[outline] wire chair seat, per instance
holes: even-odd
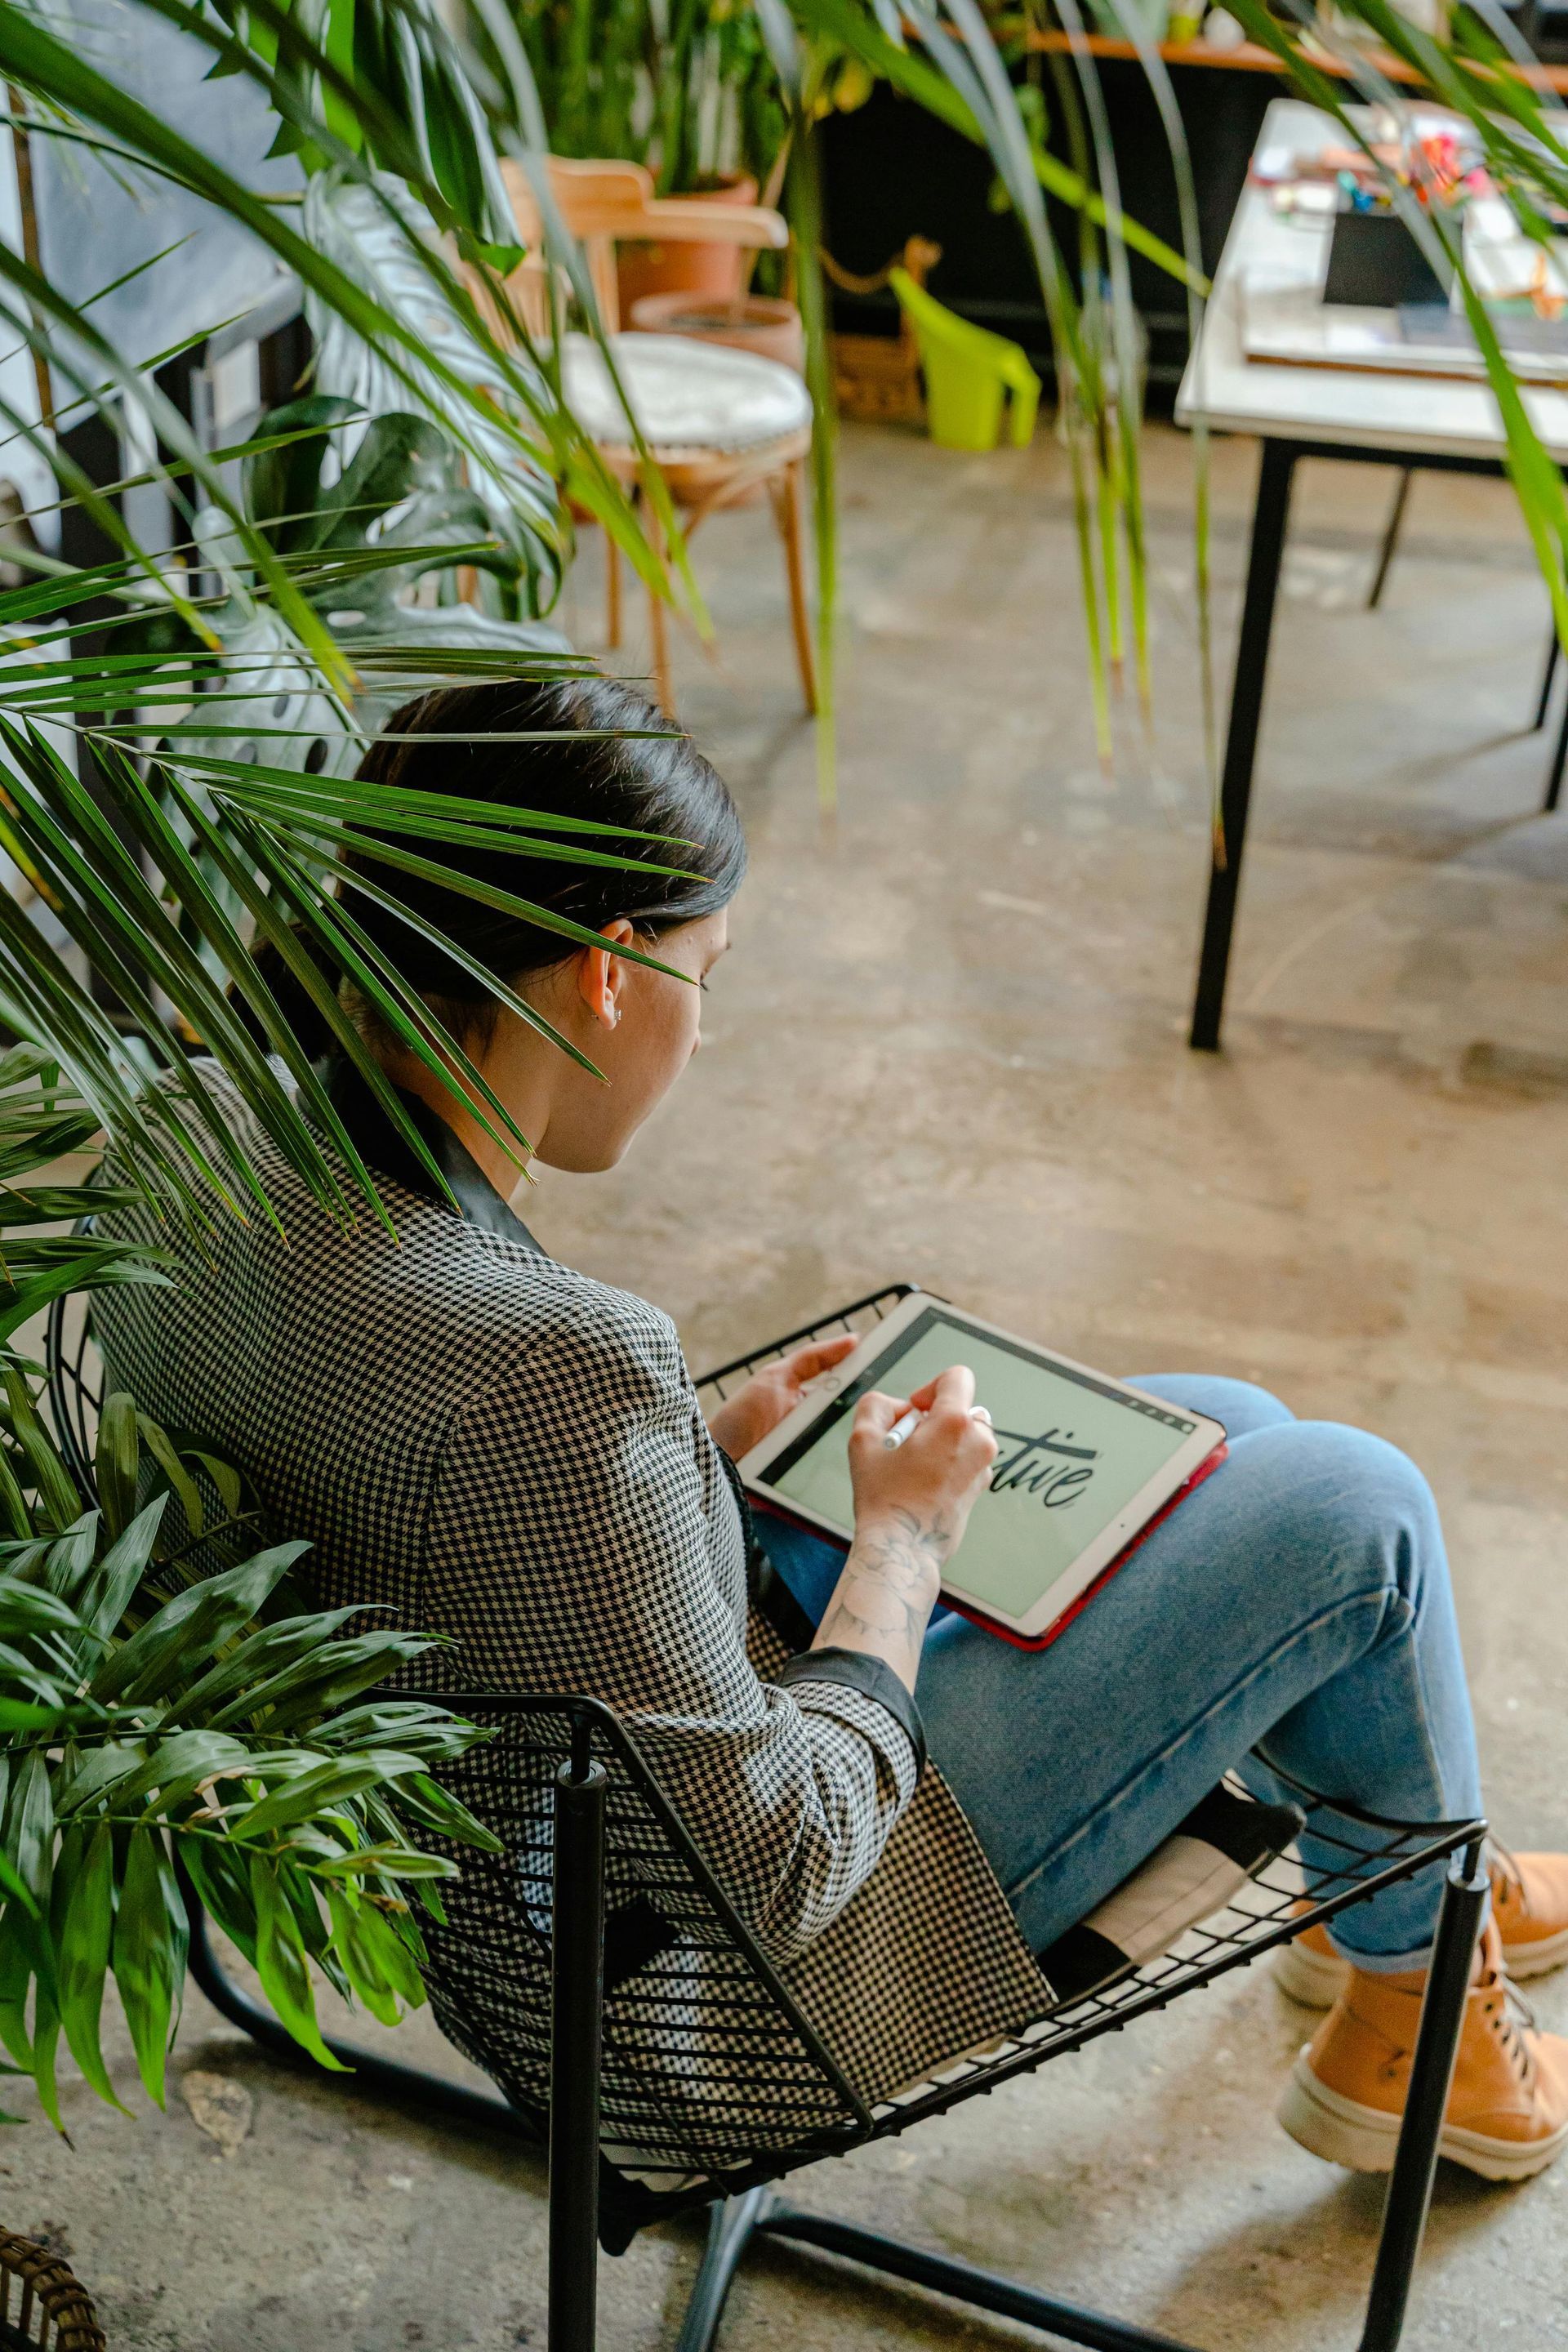
[[[433,2008],[448,2038],[497,2081],[518,2111],[541,2122],[548,2110],[550,2052],[549,1938],[555,1848],[550,1795],[572,1753],[605,1770],[606,1786],[602,2150],[622,2180],[607,2186],[606,2232],[779,2178],[787,2171],[901,2132],[1200,1989],[1473,1839],[1476,1824],[1381,1825],[1362,1814],[1373,1844],[1356,1846],[1319,1823],[1325,1807],[1305,1791],[1300,1801],[1335,1863],[1308,1872],[1290,1855],[1267,1864],[1220,1913],[1186,1931],[1168,1952],[1089,1995],[1053,2004],[1043,1977],[1040,2016],[1020,2032],[953,2056],[878,2100],[859,2095],[715,1881],[616,1717],[597,1703],[443,1692],[443,1702],[500,1728],[486,1762],[504,1747],[509,1779],[525,1782],[527,1801],[508,1810],[529,1827],[505,1864],[518,1919],[538,1955],[518,2025],[519,1977],[509,1969],[500,1993],[507,2030],[492,2040],[484,2029],[485,1962],[473,1960],[470,1930],[482,1918],[494,1930],[487,1864],[451,1847],[468,1883],[447,1896],[451,1930],[430,1929]],[[643,1959],[637,1948],[668,1924],[679,1934]],[[446,1776],[465,1801],[477,1801],[450,1769]]]
[[[1436,2106],[1403,2152],[1363,2352],[1384,2352],[1396,2342],[1421,2231],[1483,1888],[1479,1822],[1397,1823],[1295,1790],[1326,1863],[1307,1870],[1292,1854],[1267,1863],[1222,1911],[1184,1933],[1171,1949],[1090,1993],[1055,2006],[1042,1976],[1040,2015],[1015,2034],[950,2057],[928,2073],[870,2101],[858,2092],[728,1899],[616,1714],[594,1698],[443,1689],[441,1702],[496,1727],[496,1739],[442,1775],[483,1816],[484,1800],[467,1785],[478,1755],[507,1779],[509,1821],[526,1822],[522,1842],[500,1859],[447,1846],[463,1875],[446,1895],[449,1927],[429,1927],[431,2007],[447,2037],[495,2081],[508,2104],[331,2039],[362,2087],[552,2142],[552,2345],[580,2352],[592,2345],[591,2242],[618,2252],[645,2223],[700,2205],[716,2207],[712,2241],[681,2347],[695,2352],[710,2341],[741,2249],[754,2228],[825,2244],[1091,2345],[1165,2347],[1170,2341],[992,2279],[937,2257],[770,2205],[768,2185],[797,2168],[896,2135],[1168,2006],[1444,1856],[1453,1857],[1443,1934],[1450,1987],[1423,2082],[1441,2080]],[[89,1496],[101,1381],[80,1300],[58,1300],[50,1314],[46,1390],[62,1452]],[[279,2055],[301,2062],[291,2038],[221,1968],[193,1898],[191,1970],[218,2009]],[[899,1284],[721,1367],[697,1384],[716,1402],[760,1366],[809,1339],[869,1328],[914,1286]],[[593,2077],[591,2114],[570,2086],[579,2075]],[[1355,1843],[1331,1824],[1349,1821],[1363,1833]],[[501,1970],[492,1956],[503,1943],[514,1957]]]

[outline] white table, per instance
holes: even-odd
[[[1205,314],[1177,397],[1176,422],[1259,436],[1262,453],[1222,778],[1220,835],[1211,876],[1191,1035],[1196,1049],[1216,1050],[1243,856],[1268,649],[1295,466],[1303,457],[1317,457],[1428,469],[1497,474],[1507,445],[1495,401],[1484,382],[1379,374],[1340,368],[1248,361],[1241,345],[1240,289],[1321,284],[1331,222],[1309,225],[1276,214],[1268,189],[1248,184],[1233,221]],[[1300,100],[1279,99],[1269,107],[1258,146],[1308,150],[1344,136],[1328,117]],[[1568,391],[1533,386],[1523,394],[1536,431],[1559,464],[1568,464]]]

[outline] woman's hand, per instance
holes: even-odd
[[[812,1646],[857,1649],[884,1658],[912,1693],[926,1625],[938,1594],[942,1569],[962,1538],[973,1505],[985,1486],[998,1449],[988,1418],[975,1418],[973,1372],[963,1366],[951,1368],[906,1401],[870,1391],[859,1402],[848,1445],[856,1515],[854,1542]],[[924,1417],[899,1448],[889,1450],[884,1439],[897,1420],[912,1406]]]
[[[859,1344],[856,1334],[845,1334],[824,1341],[807,1343],[754,1374],[738,1392],[717,1407],[709,1419],[710,1432],[727,1455],[736,1462],[773,1431],[798,1404],[808,1383],[841,1361]]]
[[[974,1416],[974,1376],[967,1367],[955,1365],[905,1401],[873,1391],[861,1398],[853,1424],[848,1446],[857,1534],[889,1521],[907,1529],[938,1571],[960,1541],[972,1507],[984,1488],[998,1450],[988,1415]],[[923,1416],[899,1447],[889,1450],[884,1440],[897,1421],[911,1408]]]

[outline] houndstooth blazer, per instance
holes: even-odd
[[[200,1246],[179,1241],[145,1206],[115,1212],[101,1227],[177,1250],[175,1287],[109,1289],[93,1310],[110,1376],[155,1418],[199,1435],[248,1474],[276,1529],[311,1540],[306,1566],[321,1606],[374,1601],[459,1645],[419,1663],[412,1686],[477,1685],[596,1695],[617,1711],[722,1885],[862,2095],[873,2100],[984,2038],[1015,2030],[1042,2010],[1044,1985],[963,1812],[924,1756],[917,1709],[881,1662],[832,1650],[790,1656],[775,1625],[748,1595],[747,1541],[731,1477],[706,1427],[673,1324],[651,1305],[555,1262],[540,1248],[441,1121],[419,1114],[462,1212],[444,1202],[352,1073],[334,1077],[337,1104],[378,1181],[396,1234],[366,1218],[348,1232],[320,1209],[214,1065],[205,1079],[265,1182],[281,1227],[222,1216]],[[509,2074],[508,1969],[521,1994],[539,1958],[491,1907],[458,1891],[452,1932],[434,1938],[427,1978],[437,2015],[452,2037],[505,2085]],[[485,1794],[483,1749],[465,1761],[463,1794],[505,1835],[505,1786]]]

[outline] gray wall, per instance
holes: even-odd
[[[80,146],[34,133],[32,146],[41,257],[47,276],[79,303],[184,236],[184,245],[94,305],[89,316],[131,357],[139,361],[251,305],[264,293],[277,268],[272,257],[247,232],[168,182],[128,166],[107,167]],[[88,61],[253,187],[272,192],[298,188],[302,177],[293,158],[264,161],[275,127],[258,86],[240,75],[206,81],[212,53],[165,21],[124,0],[68,0],[54,22]]]

